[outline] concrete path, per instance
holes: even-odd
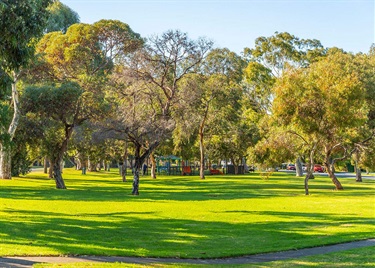
[[[358,241],[326,246],[296,250],[292,250],[273,253],[268,253],[244,256],[234,258],[212,259],[187,259],[165,258],[148,258],[126,257],[85,256],[71,257],[4,257],[0,258],[0,268],[21,268],[32,267],[33,264],[38,263],[67,263],[90,262],[119,262],[135,264],[166,263],[202,264],[228,264],[243,264],[258,263],[289,259],[322,254],[371,246],[375,246],[375,239],[370,239],[366,240]]]

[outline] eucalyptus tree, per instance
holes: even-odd
[[[334,165],[337,161],[345,159],[351,155],[354,147],[364,143],[359,132],[368,119],[368,107],[365,102],[366,94],[366,87],[362,80],[353,55],[339,51],[331,51],[327,56],[303,69],[291,69],[282,76],[275,89],[275,99],[272,111],[279,125],[289,127],[296,137],[303,138],[310,147],[311,160],[315,153],[323,156],[325,167],[337,190],[344,189],[334,173]]]
[[[72,25],[80,22],[79,16],[77,12],[76,12],[66,5],[62,3],[58,0],[55,0],[47,9],[49,12],[49,16],[47,22],[47,24],[45,30],[46,33],[56,31],[60,31],[64,33],[66,33],[67,29]]]
[[[318,60],[326,54],[326,50],[317,39],[301,39],[286,32],[281,33],[277,32],[273,36],[267,37],[260,37],[255,40],[255,48],[244,48],[244,54],[249,62],[245,72],[244,80],[247,90],[246,94],[252,101],[252,106],[261,114],[265,117],[265,121],[270,116],[272,103],[274,98],[273,88],[278,78],[282,76],[289,68],[304,68],[313,62]],[[296,166],[300,167],[301,154],[296,151]],[[302,168],[297,168],[297,176],[302,176]]]
[[[81,105],[80,98],[83,92],[78,84],[68,83],[59,86],[33,86],[26,88],[22,98],[22,109],[30,121],[34,122],[34,129],[38,127],[42,140],[42,144],[46,151],[47,156],[50,161],[57,189],[66,189],[66,187],[61,172],[61,165],[64,155],[68,148],[68,142],[73,132],[73,127],[82,123],[86,119],[83,117],[78,117],[76,111],[84,109]]]
[[[123,65],[118,67],[118,72],[113,78],[117,85],[114,93],[118,102],[115,121],[121,124],[111,122],[113,131],[121,133],[134,145],[135,158],[133,187],[132,194],[139,195],[139,172],[144,161],[159,145],[165,139],[170,136],[175,127],[174,112],[177,104],[180,100],[179,95],[181,81],[187,74],[198,71],[202,61],[212,46],[212,42],[204,39],[191,40],[186,33],[170,30],[158,36],[154,36],[148,39],[144,47],[123,61]]]
[[[0,138],[0,178],[5,179],[11,179],[11,143],[14,137],[19,121],[19,101],[17,83],[20,77],[22,68],[26,67],[34,53],[34,40],[40,36],[43,32],[48,15],[47,7],[53,0],[43,0],[23,1],[3,0],[0,9],[0,28],[1,34],[0,41],[1,45],[0,52],[0,81],[1,100],[0,109],[1,115]]]
[[[142,45],[143,41],[138,34],[133,32],[128,25],[119,21],[109,20],[102,20],[92,25],[88,24],[75,24],[69,27],[66,33],[58,32],[52,32],[45,35],[39,42],[37,46],[38,57],[39,61],[34,64],[30,71],[31,79],[41,82],[51,84],[39,88],[50,88],[51,92],[64,92],[59,84],[63,85],[65,90],[79,89],[81,93],[75,96],[79,99],[72,99],[65,110],[61,107],[60,116],[53,112],[42,114],[49,119],[58,121],[55,133],[63,133],[63,138],[53,138],[55,145],[51,147],[50,155],[53,159],[53,170],[57,188],[62,189],[66,188],[61,175],[60,164],[63,154],[67,149],[67,145],[75,128],[87,120],[99,120],[103,115],[108,107],[105,97],[106,94],[104,90],[108,75],[112,70],[114,63],[128,53],[134,51],[137,47]],[[53,107],[49,105],[47,107],[52,109]],[[40,89],[35,88],[37,93]]]
[[[200,158],[200,178],[203,179],[205,178],[204,172],[206,155],[206,149],[205,140],[208,138],[206,134],[211,134],[215,132],[215,125],[213,122],[214,118],[218,116],[219,110],[225,102],[227,95],[225,91],[227,84],[228,86],[227,79],[224,75],[211,75],[207,76],[200,74],[188,76],[181,87],[180,95],[181,101],[179,106],[176,110],[177,126],[175,136],[175,142],[183,142],[190,139],[197,140],[199,144]]]
[[[229,101],[233,99],[234,93],[238,88],[239,83],[242,79],[242,72],[246,63],[240,56],[226,48],[222,49],[212,49],[203,62],[200,73],[188,76],[183,82],[180,94],[180,101],[177,107],[176,113],[177,119],[177,127],[174,136],[176,145],[192,140],[197,140],[199,144],[200,158],[200,175],[201,179],[205,178],[204,174],[205,160],[207,158],[205,141],[212,135],[217,134],[220,128],[221,121],[226,120],[219,115],[226,112],[220,111],[223,109],[228,109],[228,107],[233,107]],[[234,99],[238,100],[238,94]]]

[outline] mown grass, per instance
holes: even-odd
[[[252,264],[230,265],[232,264],[224,265],[215,265],[215,267],[221,268],[232,267],[236,267],[240,268],[244,267],[265,268],[298,268],[296,267],[304,268],[313,267],[326,268],[349,267],[362,268],[375,267],[375,247],[368,247],[364,248],[332,253],[312,256],[294,259],[256,264]],[[180,268],[191,267],[195,268],[212,267],[212,265],[173,264],[164,264],[156,263],[145,265],[118,263],[72,263],[70,264],[37,264],[32,267],[39,268],[55,268],[57,267],[70,268],[145,268],[152,267],[157,268],[157,267]]]
[[[131,180],[123,183],[115,172],[90,173],[85,176],[72,169],[65,169],[64,174],[68,190],[54,190],[54,182],[41,173],[36,172],[22,178],[16,178],[10,181],[0,181],[0,256],[31,255],[98,255],[197,258],[225,257],[310,247],[375,237],[374,200],[375,181],[366,180],[362,183],[356,183],[354,179],[341,179],[345,191],[334,191],[331,183],[327,177],[318,177],[310,183],[311,196],[304,196],[303,179],[284,173],[275,173],[267,180],[262,180],[258,174],[235,176],[208,176],[206,180],[201,180],[196,176],[175,177],[161,176],[154,180],[147,177],[141,177],[140,196],[131,196]]]

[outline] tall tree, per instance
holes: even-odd
[[[48,7],[49,15],[45,31],[46,33],[50,32],[59,31],[66,33],[67,29],[72,25],[80,22],[79,16],[76,12],[66,5],[62,3],[58,0],[56,0]]]
[[[61,157],[67,148],[67,144],[75,127],[89,119],[96,120],[102,117],[107,106],[106,104],[104,88],[107,80],[107,76],[111,71],[115,62],[126,54],[134,51],[138,46],[142,45],[143,41],[138,34],[134,33],[128,25],[119,21],[109,20],[102,20],[92,25],[86,24],[75,24],[69,27],[65,35],[61,32],[53,32],[45,35],[38,44],[37,49],[39,60],[33,67],[30,72],[33,80],[38,79],[43,82],[56,83],[66,85],[78,85],[82,92],[77,101],[71,103],[73,109],[66,109],[67,116],[69,116],[70,120],[60,117],[61,124],[59,124],[65,134],[59,146],[52,147],[54,151],[49,153],[55,157],[53,170],[57,188],[62,189],[66,188],[61,175],[60,165]],[[55,113],[50,112],[50,117]]]
[[[48,14],[47,7],[52,1],[48,0],[18,1],[10,0],[3,0],[0,10],[0,28],[1,34],[0,41],[1,45],[0,52],[0,72],[2,99],[1,104],[2,120],[0,128],[0,178],[5,179],[11,179],[11,157],[10,146],[15,134],[19,120],[19,100],[17,86],[17,82],[20,76],[21,69],[27,65],[34,52],[34,44],[33,40],[42,34]]]
[[[53,86],[34,87],[27,87],[22,97],[22,108],[25,113],[31,120],[35,122],[35,127],[41,129],[43,144],[46,149],[46,154],[49,159],[53,170],[53,174],[56,184],[56,188],[61,189],[66,189],[66,187],[61,172],[61,165],[64,155],[68,148],[68,142],[72,135],[74,127],[82,123],[86,118],[80,117],[77,111],[84,109],[80,100],[83,92],[78,84],[68,83],[57,87]]]
[[[201,179],[205,178],[204,173],[205,163],[207,156],[205,143],[211,135],[217,134],[219,130],[218,121],[225,119],[220,116],[224,113],[220,110],[233,106],[231,101],[239,99],[235,92],[239,87],[239,83],[242,79],[243,68],[245,67],[246,63],[240,56],[226,48],[223,49],[215,49],[209,52],[204,61],[200,74],[189,76],[184,80],[182,88],[180,92],[180,101],[176,112],[177,118],[177,128],[174,136],[176,144],[185,142],[188,140],[194,140],[198,137],[199,148],[200,152],[200,175]]]
[[[361,80],[353,55],[338,51],[334,51],[326,57],[317,62],[312,64],[307,68],[291,70],[285,73],[275,89],[275,99],[272,112],[277,119],[279,124],[289,126],[296,135],[304,138],[310,146],[310,153],[321,148],[320,152],[324,157],[324,165],[337,190],[344,189],[334,173],[334,165],[337,161],[345,159],[349,156],[354,145],[360,143],[359,129],[363,126],[367,119],[368,108],[365,103],[366,90]]]
[[[123,133],[134,146],[135,157],[133,187],[132,194],[139,195],[139,172],[144,161],[166,137],[170,135],[175,126],[173,115],[176,104],[180,100],[178,96],[181,81],[187,74],[198,70],[199,65],[211,47],[213,43],[202,38],[196,41],[189,39],[186,33],[170,30],[159,36],[151,37],[142,49],[138,51],[131,58],[124,62],[124,67],[120,69],[116,79],[120,82],[117,88],[117,97],[120,101],[117,121],[123,124],[112,124],[112,126],[121,126],[120,128],[116,127],[115,131]]]

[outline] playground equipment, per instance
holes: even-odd
[[[159,175],[161,174],[172,175],[180,175],[181,173],[181,158],[177,157],[177,156],[170,155],[168,156],[160,156],[156,157],[156,170]]]

